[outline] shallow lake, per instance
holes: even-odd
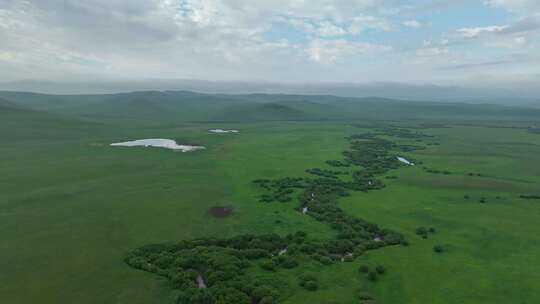
[[[212,129],[210,130],[209,131],[209,132],[216,133],[239,133],[239,131],[237,130],[232,130],[216,129]]]
[[[397,158],[399,161],[408,165],[414,166],[414,163],[413,163],[406,159],[402,157],[397,157]]]
[[[164,148],[184,152],[197,151],[195,150],[206,149],[202,146],[184,145],[178,145],[175,140],[167,139],[141,139],[139,140],[129,141],[109,144],[112,146],[131,147],[151,147]]]

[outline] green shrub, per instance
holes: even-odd
[[[289,269],[294,268],[298,266],[298,262],[293,259],[289,257],[282,261],[280,265],[284,268]]]
[[[267,296],[263,297],[259,303],[260,304],[271,304],[275,303],[274,298],[271,296]]]
[[[416,230],[416,234],[419,235],[426,235],[428,233],[428,229],[424,227],[418,227]]]
[[[372,281],[376,281],[378,279],[377,274],[376,272],[369,272],[367,277],[368,279],[368,280]]]
[[[307,281],[304,286],[305,289],[312,291],[314,291],[318,289],[318,283],[315,281]]]
[[[369,267],[366,265],[362,265],[359,267],[359,271],[363,273],[367,273],[369,271]]]
[[[313,291],[319,289],[319,283],[318,283],[314,281],[307,281],[305,285],[304,286],[305,289]]]
[[[329,265],[333,263],[331,259],[329,257],[325,256],[324,256],[322,257],[321,257],[319,261],[324,265]]]
[[[299,285],[303,287],[307,290],[311,290],[311,291],[319,289],[318,288],[318,280],[316,276],[311,273],[307,273],[302,275],[299,277]]]
[[[260,267],[265,270],[270,271],[275,271],[276,267],[275,268],[275,264],[272,260],[268,260],[260,263]]]

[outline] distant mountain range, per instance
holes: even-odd
[[[533,86],[528,90],[511,90],[499,88],[469,88],[453,86],[419,85],[396,83],[381,83],[363,84],[341,83],[307,83],[285,84],[266,82],[250,82],[187,80],[120,81],[70,82],[71,83],[26,80],[0,84],[0,90],[35,92],[54,94],[97,94],[139,91],[194,91],[208,93],[239,94],[250,94],[254,93],[275,94],[324,95],[331,95],[345,97],[370,97],[375,96],[383,98],[440,102],[486,103],[540,107],[540,86]]]
[[[353,122],[370,121],[376,119],[391,120],[400,119],[442,121],[451,117],[466,121],[473,121],[479,118],[496,120],[537,121],[540,116],[540,109],[499,105],[440,102],[412,101],[373,97],[343,97],[328,95],[258,94],[211,94],[186,91],[142,91],[112,94],[60,95],[20,92],[0,91],[0,115],[12,118],[24,116],[34,121],[42,113],[47,120],[62,119],[77,120],[90,123],[108,123],[131,125],[145,124],[150,125],[190,122],[246,122],[269,121],[324,121],[328,120]]]

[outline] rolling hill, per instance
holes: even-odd
[[[362,119],[413,119],[426,118],[434,120],[443,120],[457,115],[465,121],[482,117],[510,120],[522,120],[527,117],[534,118],[540,113],[540,109],[484,104],[470,104],[423,102],[370,97],[362,98],[350,98],[325,95],[314,96],[300,95],[266,94],[229,95],[221,94],[206,94],[184,91],[141,91],[128,93],[93,95],[52,95],[17,92],[0,92],[0,97],[9,108],[18,107],[68,116],[81,120],[112,124],[142,125],[165,124],[189,122],[201,122],[224,121],[234,122],[267,121],[297,121],[334,120],[348,121]]]

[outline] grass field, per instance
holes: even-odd
[[[127,123],[111,124],[109,120],[93,120],[58,112],[6,111],[1,115],[0,180],[0,303],[175,303],[176,292],[160,277],[128,267],[122,258],[133,249],[148,244],[211,236],[229,237],[244,233],[277,233],[281,235],[301,230],[318,239],[331,239],[336,233],[326,225],[295,211],[296,202],[265,204],[257,201],[261,191],[250,182],[255,179],[305,176],[308,168],[327,168],[325,160],[340,159],[350,143],[343,137],[370,130],[352,126],[365,120],[323,121],[304,119],[299,121],[189,122],[140,125]],[[421,128],[421,132],[434,136],[424,141],[438,144],[404,155],[423,163],[413,167],[404,167],[387,173],[399,178],[385,180],[387,188],[366,193],[356,192],[338,202],[347,213],[402,233],[410,242],[410,247],[392,246],[368,252],[353,262],[322,267],[314,262],[304,262],[297,268],[269,274],[255,267],[250,270],[266,276],[274,276],[286,283],[287,291],[281,303],[358,303],[358,291],[367,291],[380,303],[540,303],[540,289],[535,285],[540,279],[540,229],[537,224],[540,213],[540,201],[520,199],[521,194],[540,194],[540,135],[527,132],[520,120],[497,121],[498,116],[463,122],[459,116],[445,118],[448,128]],[[208,149],[191,153],[178,153],[163,149],[109,147],[109,143],[140,138],[171,138],[180,143],[205,145]],[[319,273],[320,290],[306,291],[297,285],[297,276],[307,271]],[[385,265],[387,272],[376,282],[370,282],[357,269],[363,265]],[[209,215],[208,208],[230,204],[234,209],[234,216],[218,219]],[[423,240],[414,232],[420,226],[436,228],[436,232]],[[240,129],[239,134],[212,134],[207,130],[214,127]],[[393,119],[389,124],[413,127],[422,121]],[[425,172],[424,167],[452,171],[448,175]],[[394,138],[399,143],[416,143],[410,139]],[[446,249],[439,254],[433,251],[435,244]],[[540,116],[527,116],[527,120],[540,120]],[[482,176],[468,176],[472,172]]]

